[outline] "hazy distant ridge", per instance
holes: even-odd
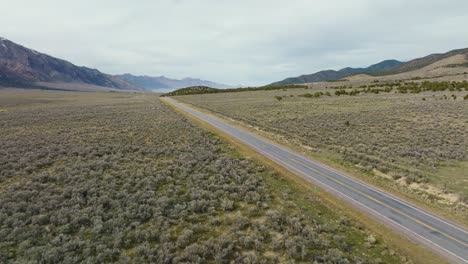
[[[195,86],[205,86],[215,88],[232,88],[232,86],[218,83],[210,81],[192,78],[177,79],[173,79],[162,76],[158,77],[148,76],[136,76],[128,73],[121,75],[116,75],[116,77],[120,78],[135,85],[137,85],[149,90],[171,90]]]

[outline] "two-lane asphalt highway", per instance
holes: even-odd
[[[363,183],[344,174],[276,144],[258,137],[254,134],[231,125],[222,120],[203,113],[170,98],[162,99],[179,109],[213,126],[279,164],[312,183],[319,186],[372,216],[383,223],[407,236],[414,241],[424,245],[455,263],[468,263],[468,232],[462,228],[424,211],[393,196],[383,192],[367,184]]]

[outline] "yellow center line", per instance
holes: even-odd
[[[455,241],[465,246],[468,246],[468,244],[453,237],[449,235],[444,232],[437,229],[425,223],[424,223],[417,219],[405,213],[398,209],[394,208],[371,196],[357,189],[350,185],[333,178],[327,175],[304,163],[294,158],[291,158],[291,160],[301,165],[306,167],[322,176],[327,178],[343,186],[353,190],[358,193],[377,203],[386,207],[401,214],[426,227],[431,230],[435,231],[445,236],[450,239]]]

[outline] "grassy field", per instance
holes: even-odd
[[[412,262],[410,258],[401,254],[397,248],[390,248],[383,239],[343,216],[339,210],[325,206],[320,198],[300,189],[280,175],[244,157],[213,134],[194,125],[177,112],[161,103],[156,95],[139,94],[35,91],[0,89],[0,263],[99,263],[108,262],[131,263],[248,263],[310,263],[315,261],[330,263],[393,263]]]
[[[468,120],[468,105],[466,88],[432,92],[423,89],[420,84],[410,84],[377,93],[370,91],[369,86],[374,86],[378,83],[373,83],[364,88],[334,87],[330,83],[325,87],[306,89],[287,89],[279,91],[266,91],[220,94],[179,96],[175,98],[242,122],[254,128],[276,136],[283,142],[299,145],[304,150],[333,163],[359,169],[364,177],[378,178],[396,189],[403,190],[428,203],[435,203],[442,208],[448,208],[457,215],[466,216],[468,195],[467,154],[468,131],[466,127]],[[371,89],[386,89],[384,85],[370,88]],[[339,96],[337,91],[346,91],[347,94]],[[354,90],[361,91],[352,96]],[[432,87],[428,84],[423,87]]]

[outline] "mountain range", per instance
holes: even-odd
[[[186,87],[203,86],[215,88],[234,88],[231,86],[193,78],[173,79],[162,76],[157,77],[147,76],[139,76],[131,74],[114,75],[103,73],[96,69],[75,65],[70,62],[30,49],[0,37],[0,87],[14,87],[69,90],[100,91],[167,92]],[[447,67],[436,66],[443,61],[448,65],[468,65],[468,48],[454,50],[444,53],[438,53],[404,62],[396,60],[386,60],[365,68],[344,68],[338,71],[330,70],[321,71],[311,74],[288,78],[269,85],[280,85],[299,84],[326,81],[333,81],[345,78],[360,78],[363,73],[368,76],[388,76],[405,74],[414,77],[420,76],[422,70],[434,75],[446,73]]]
[[[169,91],[173,90],[187,87],[200,86],[205,86],[215,88],[234,88],[231,86],[217,83],[209,81],[192,78],[177,79],[173,79],[162,76],[158,77],[146,76],[136,76],[128,73],[121,75],[116,75],[121,79],[139,86],[144,88],[148,90],[159,91]]]
[[[378,75],[390,75],[402,73],[417,70],[423,68],[432,64],[439,61],[461,54],[468,55],[468,47],[463,49],[457,49],[444,53],[435,53],[424,57],[411,60],[396,67],[390,68],[385,69],[384,71],[378,72]]]
[[[385,60],[379,63],[370,66],[366,68],[352,68],[348,67],[337,71],[333,70],[328,70],[316,72],[316,73],[287,78],[281,81],[275,82],[269,85],[279,85],[298,84],[338,80],[347,77],[359,74],[366,74],[374,76],[384,76],[404,73],[421,69],[439,61],[461,54],[468,54],[468,48],[454,50],[444,53],[436,53],[424,57],[411,60],[406,62],[402,62],[397,60]]]
[[[144,89],[134,85],[114,76],[103,73],[95,69],[77,66],[67,61],[53,57],[19,45],[7,39],[0,38],[0,84],[7,86],[16,86],[23,87],[31,86],[52,88],[63,87],[64,89],[89,90],[101,89],[106,90],[119,90],[144,91]]]
[[[167,91],[190,86],[208,86],[220,88],[228,88],[230,86],[192,78],[185,78],[181,80],[172,79],[164,77],[138,76],[129,74],[119,75],[112,75],[100,72],[99,70],[81,66],[77,66],[72,63],[22,46],[4,38],[0,38],[0,86],[7,87],[39,88],[67,90],[96,91],[134,91],[143,92],[159,90],[166,92]]]
[[[348,67],[337,71],[333,70],[327,70],[321,71],[311,74],[294,77],[287,78],[281,81],[275,82],[269,85],[280,85],[295,84],[316,82],[337,80],[345,77],[351,75],[362,73],[372,73],[389,69],[400,66],[405,63],[395,60],[386,60],[379,63],[370,66],[366,68],[354,68]]]

